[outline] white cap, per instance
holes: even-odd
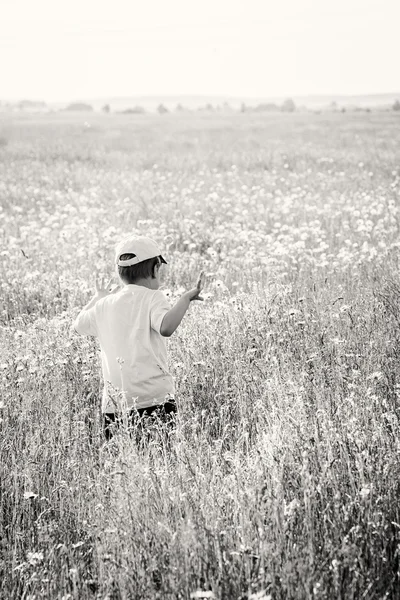
[[[167,264],[165,260],[161,255],[161,250],[155,241],[150,238],[131,235],[120,242],[116,247],[116,255],[115,259],[118,266],[126,267],[138,264],[144,261],[155,257],[160,256],[162,262]],[[135,256],[127,260],[121,260],[120,257],[125,254],[133,254]]]

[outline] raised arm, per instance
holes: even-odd
[[[196,287],[184,293],[176,303],[165,315],[161,324],[160,332],[162,336],[169,337],[173,334],[180,324],[189,307],[191,301],[197,300],[202,301],[203,299],[200,294],[204,286],[204,272],[201,272],[197,282]]]
[[[101,299],[118,291],[119,290],[119,286],[111,290],[110,287],[112,279],[105,285],[103,278],[96,280],[96,293],[92,298],[82,309],[73,323],[73,329],[78,333],[82,335],[88,335],[97,336],[97,327],[94,314],[90,309]]]

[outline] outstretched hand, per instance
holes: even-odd
[[[205,279],[205,275],[204,271],[201,271],[198,278],[197,282],[196,287],[188,291],[187,294],[190,301],[198,300],[203,302],[204,298],[199,295],[204,287]]]
[[[96,291],[96,295],[97,299],[100,299],[115,293],[120,290],[120,286],[118,285],[112,289],[111,286],[113,281],[112,277],[105,285],[105,281],[104,277],[100,277],[95,280]]]

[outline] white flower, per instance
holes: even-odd
[[[359,493],[361,497],[361,498],[366,499],[370,494],[372,489],[372,485],[363,485]]]
[[[35,493],[31,491],[26,491],[23,496],[25,500],[32,499],[34,499],[38,497],[38,494]]]
[[[27,560],[30,564],[34,566],[43,561],[44,557],[43,553],[41,552],[28,552],[27,555]]]
[[[205,292],[207,293],[202,294],[202,296],[204,300],[208,300],[212,298],[213,296],[213,294],[209,292]]]
[[[333,338],[331,338],[331,342],[335,344],[344,344],[345,342],[345,340],[343,340],[337,337]]]
[[[264,590],[250,595],[249,598],[249,600],[272,600],[272,596],[269,594],[267,594]]]
[[[284,515],[289,518],[293,516],[300,507],[300,503],[296,498],[287,504],[285,502],[284,511]]]
[[[222,280],[218,279],[216,280],[215,280],[214,284],[213,284],[215,288],[216,289],[222,292],[224,292],[228,291],[228,289]]]
[[[379,381],[384,378],[382,372],[377,371],[375,372],[374,372],[367,377],[367,380],[372,380]]]

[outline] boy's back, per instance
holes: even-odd
[[[75,328],[80,334],[98,336],[101,348],[104,385],[102,413],[115,413],[119,408],[115,400],[116,394],[114,390],[125,392],[127,407],[144,408],[164,403],[166,396],[174,394],[174,381],[168,370],[166,340],[160,333],[161,324],[165,315],[171,308],[164,294],[160,291],[133,284],[124,286],[118,293],[107,296],[99,301],[89,310],[81,312],[75,322]]]
[[[112,279],[106,284],[103,278],[96,282],[96,294],[80,312],[74,324],[75,329],[79,334],[98,336],[101,348],[104,385],[102,406],[106,438],[109,439],[109,424],[127,408],[131,418],[161,414],[168,415],[177,411],[175,402],[171,402],[174,394],[174,381],[168,370],[166,341],[178,328],[192,301],[203,299],[200,295],[203,285],[204,273],[200,274],[196,286],[184,293],[172,308],[160,289],[160,267],[166,263],[157,244],[149,237],[132,235],[123,239],[116,247],[115,262],[123,287],[110,288]]]

